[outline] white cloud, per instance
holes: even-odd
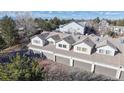
[[[118,15],[123,13],[117,12],[105,12],[105,15]]]
[[[100,11],[99,14],[102,15],[105,13],[102,11]]]
[[[49,10],[49,14],[52,14],[54,12],[50,11]]]

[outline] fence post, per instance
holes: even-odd
[[[116,78],[119,79],[120,79],[121,73],[122,72],[120,68],[119,68],[116,73]]]
[[[92,63],[91,70],[92,73],[94,73],[95,69],[95,65],[96,64]]]

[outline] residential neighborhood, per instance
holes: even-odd
[[[39,17],[34,18],[24,13],[26,15],[22,18],[18,18],[18,14],[16,19],[12,19],[14,18],[8,16],[4,16],[0,21],[0,78],[2,80],[51,80],[50,76],[54,78],[57,76],[53,74],[63,73],[63,77],[65,74],[70,78],[58,78],[58,80],[73,80],[72,75],[76,80],[80,79],[75,75],[73,76],[72,73],[76,73],[75,71],[81,72],[83,73],[87,73],[86,76],[81,74],[82,78],[82,81],[84,76],[86,81],[87,80],[124,80],[124,19],[108,19],[96,17],[92,19],[61,19],[56,16],[50,19],[38,18]],[[68,70],[73,72],[68,75],[64,68],[70,69],[70,68],[75,70]],[[62,72],[58,72],[58,69],[61,64]],[[47,67],[48,63],[53,65],[51,67]],[[53,72],[47,68],[55,69]],[[9,74],[13,73],[12,76]],[[9,69],[10,70],[6,70],[6,68]]]

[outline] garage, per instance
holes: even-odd
[[[117,70],[115,69],[113,69],[101,66],[96,65],[95,68],[95,73],[100,74],[101,74],[111,77],[115,78],[116,76],[116,74]]]
[[[57,56],[56,57],[56,62],[66,65],[68,65],[69,67],[70,63],[69,59]]]
[[[54,55],[53,55],[49,53],[43,52],[43,57],[44,55],[47,59],[54,60]]]
[[[79,61],[75,61],[74,59],[74,67],[80,68],[82,70],[91,71],[91,67],[92,65],[88,63],[86,63]]]
[[[122,71],[120,76],[120,80],[124,80],[124,71]]]

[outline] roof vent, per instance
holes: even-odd
[[[96,41],[100,41],[99,37],[98,39],[97,37]]]
[[[82,38],[80,37],[82,36],[78,36],[78,39]]]
[[[103,35],[100,36],[103,37]]]

